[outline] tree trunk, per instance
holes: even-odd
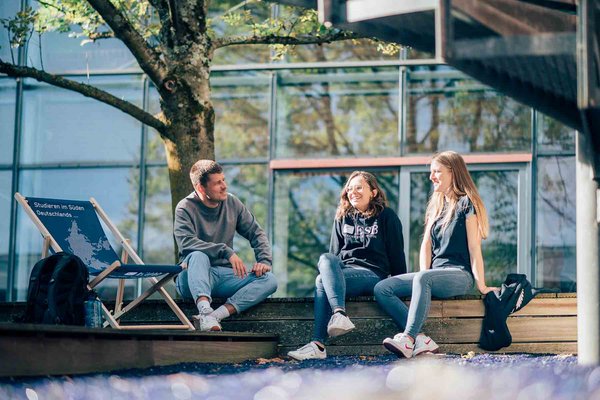
[[[170,125],[169,130],[175,141],[164,140],[165,144],[171,191],[172,209],[173,213],[178,202],[191,193],[193,189],[189,176],[189,172],[193,164],[200,159],[215,159],[214,136],[214,111],[209,101],[204,103],[204,108],[201,113],[194,115],[183,112]]]

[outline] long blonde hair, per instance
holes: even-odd
[[[466,195],[474,206],[480,234],[483,239],[487,238],[489,231],[489,223],[486,209],[470,174],[467,169],[466,164],[462,156],[453,151],[444,151],[433,156],[431,163],[436,162],[449,169],[452,175],[452,184],[449,190],[450,193],[448,201],[449,203],[443,216],[442,225],[442,231],[446,229],[455,214],[458,202],[461,197]],[[434,222],[439,218],[444,211],[445,197],[444,193],[434,192],[431,196],[427,206],[425,221],[425,234],[427,235]]]
[[[348,186],[352,179],[358,176],[362,176],[368,185],[370,190],[376,190],[376,195],[371,199],[368,207],[364,215],[368,217],[375,216],[382,212],[388,203],[385,193],[380,187],[375,176],[369,172],[361,171],[354,171],[347,180],[340,193],[340,199],[335,218],[339,220],[350,213],[352,211],[357,211],[351,204],[348,198]]]

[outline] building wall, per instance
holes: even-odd
[[[270,63],[267,48],[228,49],[216,55],[211,84],[216,115],[216,159],[224,164],[231,191],[247,204],[268,233],[274,248],[274,270],[281,284],[276,296],[312,296],[318,256],[328,249],[330,231],[340,189],[351,170],[364,169],[376,173],[404,227],[406,253],[410,270],[418,269],[418,248],[423,228],[423,214],[430,188],[427,164],[432,152],[453,149],[471,158],[470,168],[490,214],[491,235],[482,245],[489,284],[499,284],[507,272],[526,272],[537,285],[575,291],[575,177],[574,132],[553,120],[486,87],[451,68],[425,59],[418,65],[379,54],[370,45],[340,44],[298,50],[283,62]],[[174,262],[174,249],[165,153],[157,133],[115,109],[79,95],[27,79],[19,81],[0,76],[0,301],[24,299],[30,269],[40,256],[41,236],[11,198],[16,190],[27,196],[85,199],[95,197],[148,263]],[[153,112],[159,111],[157,95],[124,47],[115,39],[81,46],[79,40],[49,33],[20,60],[47,70],[90,83]],[[236,238],[235,247],[249,265],[254,262],[252,251],[244,239]],[[0,59],[11,58],[4,36],[0,35]],[[0,4],[0,17],[14,12],[9,2]],[[139,289],[134,283],[128,285],[128,295]]]

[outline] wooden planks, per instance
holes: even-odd
[[[185,362],[235,363],[250,359],[274,357],[277,353],[277,337],[269,334],[227,333],[199,333],[164,331],[119,331],[111,329],[91,329],[80,327],[33,325],[0,324],[0,376],[29,376],[75,374],[110,371],[120,369],[170,365]]]
[[[561,294],[543,294],[535,298],[523,309],[509,318],[508,322],[513,338],[513,344],[500,352],[563,353],[575,353],[577,336],[577,299],[574,293]],[[285,355],[289,349],[294,349],[308,342],[313,335],[313,298],[270,299],[240,315],[236,315],[223,321],[223,327],[228,332],[248,332],[279,335],[279,349],[279,355]],[[470,351],[481,351],[477,347],[484,310],[480,295],[472,295],[453,299],[432,301],[429,316],[423,330],[434,338],[445,351],[462,353]],[[359,297],[347,300],[348,314],[357,327],[355,331],[330,341],[329,352],[344,351],[348,354],[379,354],[382,340],[397,333],[398,328],[371,297]],[[150,301],[139,306],[129,319],[135,322],[167,323],[171,321],[174,316],[159,303]],[[197,312],[193,303],[180,303],[181,308],[188,316]],[[19,308],[13,304],[5,306],[13,312]],[[0,321],[4,313],[0,305]],[[165,349],[163,357],[170,357]]]

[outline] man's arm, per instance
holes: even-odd
[[[203,241],[199,238],[191,216],[188,210],[178,207],[175,213],[174,230],[174,234],[180,254],[184,256],[194,251],[200,251],[207,255],[210,260],[223,259],[229,260],[235,254],[234,250],[223,243],[216,243]]]

